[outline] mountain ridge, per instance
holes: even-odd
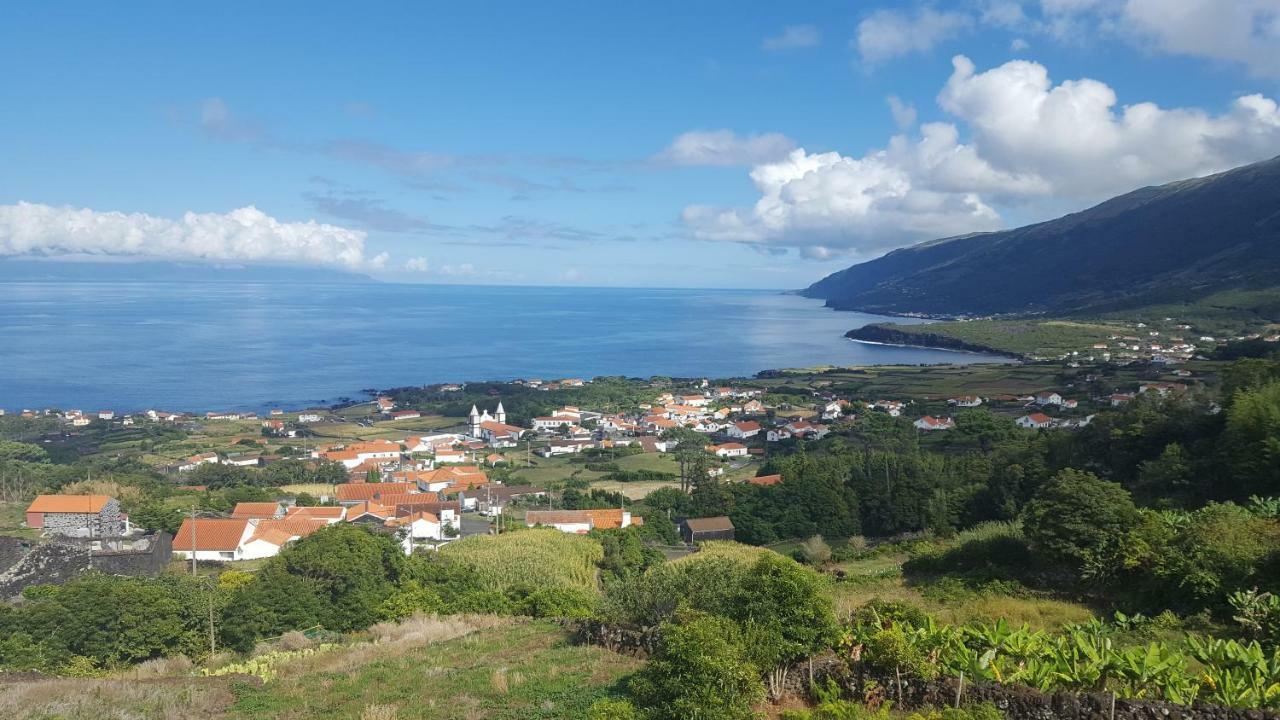
[[[930,240],[833,273],[800,292],[803,296],[820,299],[834,309],[895,314],[978,315],[1061,313],[1108,310],[1200,297],[1226,289],[1280,285],[1280,156],[1213,175],[1140,188],[1062,217],[1013,229]]]

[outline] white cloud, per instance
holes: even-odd
[[[405,262],[405,269],[412,272],[428,272],[430,268],[427,259],[424,257],[415,257]]]
[[[224,214],[186,212],[179,220],[138,213],[108,212],[21,202],[0,207],[0,255],[55,255],[78,254],[162,258],[279,262],[359,268],[378,267],[386,262],[385,254],[366,259],[364,232],[316,222],[281,222],[250,205]]]
[[[691,131],[681,134],[656,158],[659,162],[685,166],[717,166],[752,165],[772,161],[783,157],[795,147],[794,141],[782,134],[774,133],[740,136],[728,129]]]
[[[786,159],[757,165],[749,175],[761,196],[752,208],[687,207],[682,218],[698,238],[773,247],[792,247],[813,258],[843,251],[867,255],[920,240],[1001,227],[1001,208],[1009,209],[1035,197],[1082,204],[1145,185],[1205,174],[1275,155],[1280,149],[1280,110],[1275,101],[1257,94],[1241,97],[1223,114],[1211,115],[1197,108],[1163,109],[1150,102],[1116,108],[1117,96],[1109,86],[1092,79],[1069,80],[1053,86],[1043,65],[1015,60],[981,73],[963,55],[953,59],[954,71],[938,97],[939,105],[960,123],[924,123],[916,135],[896,134],[884,148],[859,158],[795,149]],[[969,139],[961,142],[961,126]]]
[[[1169,53],[1239,62],[1258,75],[1280,76],[1280,0],[1126,0],[1124,7],[1124,18],[1135,31],[1152,40],[1162,50]]]
[[[1256,94],[1238,98],[1226,113],[1214,117],[1197,108],[1163,109],[1148,101],[1116,108],[1116,91],[1095,79],[1068,80],[1053,86],[1044,65],[1026,61],[1013,61],[979,74],[967,57],[953,59],[954,71],[938,98],[941,107],[965,122],[982,157],[1001,170],[1043,178],[1056,194],[1085,198],[1122,192],[1140,185],[1205,174],[1274,155],[1280,148],[1280,115],[1274,101]]]
[[[913,104],[906,103],[895,95],[891,95],[886,98],[895,122],[900,131],[909,129],[915,125],[917,121],[917,111]]]
[[[455,265],[445,265],[440,267],[439,274],[446,276],[473,276],[478,273],[474,265],[470,263],[462,263]]]
[[[1029,42],[1022,38],[1014,38],[1010,43],[1010,50],[1014,52],[1022,52],[1028,50],[1030,46]]]
[[[785,27],[780,35],[767,38],[762,42],[762,49],[769,51],[774,51],[814,47],[820,45],[822,41],[821,33],[818,28],[812,25],[794,25]]]
[[[874,12],[859,23],[855,39],[850,42],[858,51],[865,62],[873,63],[914,53],[928,51],[938,44],[955,36],[973,24],[973,19],[965,13],[952,11],[942,12],[923,7],[913,14],[895,10],[881,10]]]

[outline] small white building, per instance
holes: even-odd
[[[942,431],[954,429],[955,425],[953,418],[948,417],[938,418],[931,416],[924,416],[915,421],[913,424],[916,429],[924,431]]]
[[[761,426],[758,422],[752,421],[738,421],[730,424],[726,430],[726,434],[730,437],[738,439],[746,439],[757,436],[761,431]]]
[[[1030,429],[1042,429],[1052,427],[1054,423],[1054,419],[1042,413],[1032,413],[1018,418],[1014,422],[1020,427]]]

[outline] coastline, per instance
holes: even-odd
[[[873,323],[845,332],[845,338],[860,343],[910,348],[917,348],[961,352],[970,354],[991,355],[1022,361],[1026,360],[1025,356],[1018,353],[964,341],[953,337],[924,332],[918,333],[910,333]]]

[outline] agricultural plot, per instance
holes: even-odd
[[[481,581],[491,589],[500,590],[520,586],[536,589],[547,587],[574,587],[594,593],[598,590],[598,563],[603,557],[603,548],[595,540],[550,529],[532,529],[495,536],[476,535],[445,545],[440,552],[470,567]]]

